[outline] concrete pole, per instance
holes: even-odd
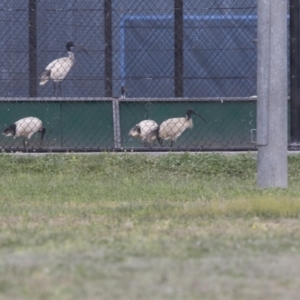
[[[258,173],[258,187],[263,188],[275,187],[284,188],[288,187],[287,171],[287,67],[287,0],[258,0],[258,26],[257,49],[258,60],[257,71],[257,121]]]

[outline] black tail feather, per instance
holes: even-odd
[[[155,136],[155,137],[159,143],[161,147],[163,147],[162,140],[159,135],[160,127],[161,126],[157,126],[154,130],[151,131],[148,135],[150,138],[154,136]]]

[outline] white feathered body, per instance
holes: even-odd
[[[67,57],[63,57],[55,60],[48,64],[45,69],[41,75],[41,78],[40,85],[44,85],[46,83],[51,79],[55,82],[59,82],[63,80],[69,72],[74,64],[75,60],[75,58],[74,54],[70,51],[68,52],[69,56]]]
[[[182,117],[180,118],[172,118],[165,121],[160,125],[159,133],[159,137],[163,139],[168,140],[176,141],[179,136],[187,129],[189,128],[193,128],[193,122],[192,118]]]
[[[38,131],[42,129],[42,121],[39,119],[35,117],[27,117],[22,119],[21,119],[16,122],[15,121],[16,127],[16,132],[14,136],[14,138],[21,136],[27,137],[29,140],[33,134]]]
[[[149,133],[156,129],[158,126],[158,125],[155,121],[151,120],[144,120],[137,124],[130,130],[129,135],[136,138],[140,138],[143,141],[151,142],[155,140],[157,138],[154,136],[150,136]]]

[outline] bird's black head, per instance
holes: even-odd
[[[82,51],[83,51],[88,55],[89,55],[85,48],[80,45],[76,44],[72,42],[67,42],[66,44],[66,48],[68,52],[72,52],[71,47],[76,47]]]
[[[138,125],[137,124],[134,128],[134,132],[135,130],[140,136],[141,132],[141,127]]]
[[[198,115],[198,116],[202,118],[205,123],[207,123],[205,119],[199,114],[197,113],[192,109],[188,109],[186,113],[187,119],[190,119],[192,114]]]
[[[3,135],[8,136],[15,136],[16,132],[16,124],[12,124],[10,125],[6,128],[3,131]]]
[[[194,114],[198,114],[192,109],[188,109],[186,113],[186,114],[188,117],[189,119],[191,115]]]
[[[131,130],[130,129],[129,136],[131,136],[136,137],[141,135],[141,129],[139,125],[134,126]]]
[[[66,46],[67,51],[72,51],[71,48],[72,47],[76,47],[76,45],[72,42],[68,42],[67,41]]]

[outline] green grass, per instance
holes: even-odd
[[[300,292],[299,282],[300,242],[300,155],[289,156],[289,188],[285,190],[277,189],[260,190],[256,186],[256,156],[252,154],[232,156],[212,154],[170,154],[158,157],[130,154],[68,155],[50,155],[37,157],[0,154],[0,179],[0,299],[211,299],[297,299]]]

